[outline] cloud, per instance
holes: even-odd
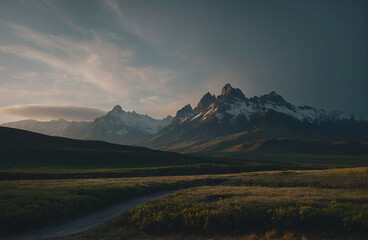
[[[153,102],[159,99],[158,96],[153,95],[155,96],[150,96],[145,98],[141,98],[140,101],[142,103],[146,103]]]
[[[129,19],[125,13],[123,14],[119,7],[119,5],[117,1],[115,0],[107,0],[104,2],[106,7],[116,14],[116,16],[118,19],[122,27],[126,28],[131,32],[137,35],[141,38],[147,40],[147,36],[146,36],[145,32],[142,31],[137,22],[132,20],[133,19]],[[132,10],[134,9],[129,9]]]
[[[32,105],[15,105],[17,106],[12,106],[0,108],[0,114],[4,114],[18,118],[27,119],[44,120],[63,119],[77,121],[91,121],[100,116],[105,115],[106,111],[100,109],[74,106],[54,106]]]
[[[77,104],[92,107],[96,106],[103,108],[117,104],[121,104],[125,108],[149,114],[155,117],[163,117],[169,114],[175,114],[178,108],[192,101],[194,96],[201,95],[200,89],[185,84],[191,72],[187,70],[178,70],[140,64],[135,58],[142,58],[133,49],[117,44],[116,36],[111,39],[103,32],[87,30],[70,22],[65,23],[85,36],[78,39],[64,35],[55,35],[42,33],[21,25],[11,23],[7,23],[8,28],[20,39],[22,44],[0,44],[0,52],[17,56],[41,66],[27,69],[15,68],[8,75],[12,81],[1,83],[0,93],[3,99],[2,107],[18,104],[59,105],[69,105]],[[187,88],[191,88],[189,97],[183,95]]]
[[[25,45],[14,44],[0,45],[1,52],[13,55],[49,66],[53,71],[61,76],[67,74],[69,79],[73,80],[82,84],[87,82],[111,93],[123,95],[127,100],[133,91],[136,95],[141,89],[159,92],[165,92],[165,88],[163,84],[177,77],[176,73],[167,69],[151,66],[137,66],[132,63],[134,52],[128,48],[123,48],[105,39],[105,34],[101,35],[94,31],[92,37],[84,40],[77,40],[63,36],[39,33],[23,26],[8,23],[8,27],[13,30],[17,36],[32,43]]]
[[[118,17],[121,22],[123,22],[123,15],[120,10],[118,5],[117,1],[113,0],[106,0],[105,2],[106,6],[112,10]]]

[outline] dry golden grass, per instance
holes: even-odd
[[[365,188],[368,184],[367,180],[368,174],[368,167],[361,167],[357,168],[351,168],[320,170],[300,170],[278,171],[271,171],[253,172],[234,174],[202,175],[186,176],[143,177],[121,178],[76,179],[48,180],[32,180],[0,181],[0,191],[5,191],[13,189],[23,190],[30,189],[52,189],[72,187],[115,186],[132,186],[150,184],[154,183],[157,184],[164,183],[183,182],[199,180],[221,180],[227,185],[238,185],[245,186],[249,185],[264,186],[288,186],[286,187],[299,186],[324,187],[329,188]]]
[[[325,170],[255,172],[235,174],[152,177],[114,178],[53,180],[30,180],[0,181],[0,232],[5,232],[10,230],[19,231],[25,225],[28,229],[45,224],[51,221],[60,222],[77,215],[84,214],[129,198],[160,191],[202,186],[181,192],[180,197],[187,199],[199,200],[214,201],[207,209],[215,208],[220,209],[223,205],[236,206],[246,202],[274,203],[275,201],[282,202],[298,202],[318,201],[326,199],[333,199],[360,202],[367,200],[367,185],[368,167]]]
[[[215,200],[221,199],[221,204],[230,201],[234,205],[246,202],[260,202],[264,203],[271,202],[293,202],[318,201],[326,199],[332,199],[336,198],[341,199],[348,199],[354,201],[358,200],[363,201],[368,198],[368,192],[364,189],[358,189],[346,191],[345,189],[325,189],[306,187],[288,187],[284,188],[262,187],[256,186],[252,187],[242,186],[202,186],[204,187],[199,187],[188,189],[172,195],[174,197],[179,197],[188,201],[193,200],[198,200],[206,199],[210,196],[213,196]]]

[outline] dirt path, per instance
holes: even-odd
[[[2,240],[52,240],[65,240],[80,236],[92,230],[97,226],[119,216],[121,212],[129,210],[138,206],[149,200],[165,196],[176,191],[169,191],[161,193],[154,194],[139,198],[128,201],[122,203],[99,211],[76,219],[58,226],[54,226],[49,228],[36,231],[22,235],[14,237],[8,238],[2,238]]]

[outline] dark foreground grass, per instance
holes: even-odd
[[[128,199],[140,196],[163,191],[200,186],[218,186],[219,190],[230,186],[245,187],[269,187],[259,189],[285,188],[330,190],[335,198],[328,198],[326,202],[336,201],[336,209],[345,209],[343,203],[364,205],[360,197],[351,198],[345,197],[351,193],[357,196],[366,190],[368,168],[350,168],[348,169],[313,170],[300,170],[257,172],[234,174],[213,175],[150,177],[120,178],[49,180],[32,180],[0,181],[0,233],[3,235],[16,234],[39,227],[62,222],[74,217],[94,211]],[[207,199],[206,201],[199,197],[198,203],[211,204],[220,200],[221,196],[212,200]],[[221,197],[229,201],[229,206],[233,206],[230,200],[237,199],[229,193],[231,198]],[[285,202],[293,203],[295,199],[286,197]],[[317,206],[324,208],[330,206],[321,204],[316,202]],[[141,219],[137,218],[137,222],[131,222],[135,227]],[[180,199],[182,195],[178,195],[173,199]],[[295,205],[294,207],[300,210],[299,207],[304,205]],[[341,202],[339,198],[348,200]],[[207,191],[208,196],[213,194]]]
[[[188,189],[182,191],[164,198],[153,200],[137,208],[122,214],[119,219],[96,230],[84,239],[144,239],[168,237],[180,239],[184,238],[251,239],[366,239],[368,230],[367,177],[367,169],[349,169],[314,171],[302,171],[253,173],[228,176],[228,180],[217,186],[206,186]],[[254,186],[244,186],[251,180]],[[270,187],[263,187],[265,182]]]
[[[127,164],[123,167],[116,167],[112,168],[102,163],[99,168],[92,164],[82,168],[78,168],[74,166],[70,166],[66,168],[62,168],[58,166],[38,168],[37,167],[27,168],[21,168],[17,167],[0,169],[0,180],[42,180],[65,179],[114,178],[140,177],[163,176],[175,176],[213,174],[222,174],[261,171],[286,170],[308,170],[341,168],[352,167],[361,167],[368,166],[367,156],[327,156],[292,154],[290,155],[252,155],[240,157],[213,158],[205,157],[196,157],[196,163],[192,163],[188,162],[172,166],[156,164],[155,167],[153,163],[147,164],[143,167],[138,167],[133,164],[128,164],[125,160],[121,161]]]
[[[150,234],[198,233],[213,234],[229,234],[236,231],[244,233],[263,232],[272,230],[297,232],[312,235],[340,236],[344,235],[365,236],[367,229],[368,208],[366,203],[367,194],[365,189],[348,191],[339,189],[289,188],[215,186],[217,187],[202,187],[186,190],[165,198],[151,201],[121,216],[118,222],[123,226],[127,225]]]
[[[323,167],[319,167],[296,164],[279,164],[255,162],[248,162],[240,164],[203,163],[190,165],[176,166],[153,167],[137,168],[125,168],[103,169],[58,169],[42,168],[20,169],[4,169],[0,170],[0,180],[42,180],[65,179],[80,179],[103,178],[118,178],[141,177],[164,176],[185,176],[209,174],[218,174],[235,173],[261,171],[284,170],[319,169],[326,169]]]
[[[2,181],[0,184],[0,235],[6,235],[19,234],[36,228],[63,222],[74,217],[89,213],[107,206],[137,197],[159,192],[190,187],[210,184],[214,185],[223,180],[220,178],[209,178],[205,176],[197,177],[158,177],[111,179],[41,180],[32,181],[28,180],[20,181]]]

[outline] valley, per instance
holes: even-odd
[[[5,124],[0,129],[0,239],[20,239],[27,236],[31,239],[45,239],[46,234],[51,238],[88,240],[99,239],[261,239],[269,240],[284,239],[363,239],[367,237],[367,187],[368,167],[366,134],[367,122],[339,112],[328,112],[308,107],[296,107],[274,92],[260,97],[246,98],[242,91],[227,84],[218,97],[209,93],[205,94],[194,109],[188,105],[178,111],[176,116],[158,120],[142,114],[127,112],[117,105],[111,111],[92,122],[71,122],[60,120],[41,122],[30,120]],[[165,197],[144,202],[138,199],[147,199],[170,191],[175,191]],[[138,203],[124,212],[112,206],[125,206],[131,202]],[[105,211],[111,213],[109,218],[103,218]],[[70,225],[74,220],[79,223],[74,227]]]
[[[162,0],[158,1],[142,0],[0,0],[0,240],[368,240],[368,228],[368,0],[297,0],[232,0]]]
[[[241,90],[226,84],[222,89],[221,94],[217,96],[206,93],[200,100],[194,110],[189,104],[178,110],[175,117],[169,116],[163,119],[155,119],[145,114],[141,114],[134,112],[124,111],[120,105],[116,105],[107,114],[97,118],[92,122],[69,122],[65,120],[55,120],[47,122],[41,122],[33,120],[27,120],[2,124],[2,126],[16,128],[56,136],[85,140],[98,140],[112,143],[142,146],[160,150],[173,151],[183,153],[196,153],[203,152],[208,153],[249,151],[249,148],[241,150],[246,145],[255,145],[252,143],[280,139],[289,139],[290,148],[296,144],[301,145],[300,140],[306,143],[316,141],[312,148],[307,147],[299,153],[309,153],[314,154],[317,145],[340,143],[342,149],[358,147],[359,142],[367,142],[367,121],[337,110],[333,111],[327,111],[307,106],[296,106],[288,102],[274,91],[268,94],[247,98]],[[336,150],[338,144],[333,147],[329,146],[328,153],[335,152],[339,154],[345,150]],[[360,153],[365,147],[360,144]],[[281,140],[280,144],[286,144],[285,140]],[[320,151],[325,148],[320,147]]]

